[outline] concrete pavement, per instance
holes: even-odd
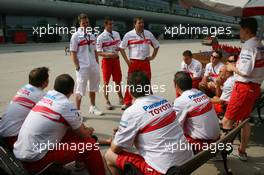
[[[35,67],[46,66],[50,68],[50,83],[47,89],[52,89],[55,77],[60,74],[65,73],[71,74],[75,79],[75,73],[72,62],[69,56],[65,56],[64,47],[69,43],[41,43],[37,44],[33,43],[23,45],[5,44],[0,46],[0,85],[1,89],[0,94],[0,113],[2,113],[8,103],[20,86],[27,83],[28,72]],[[162,96],[173,102],[175,97],[175,93],[173,85],[173,77],[175,72],[179,70],[183,51],[187,49],[192,50],[192,52],[196,52],[209,50],[210,46],[202,46],[200,40],[183,40],[179,41],[161,41],[161,47],[158,56],[152,63],[152,84],[165,87],[165,92],[156,93]],[[229,159],[229,165],[234,174],[257,174],[259,175],[264,174],[264,136],[262,133],[264,129],[264,124],[253,127],[252,136],[248,151],[249,158],[249,162],[242,162],[232,155]],[[105,112],[105,115],[99,117],[88,114],[89,100],[87,96],[84,97],[82,105],[82,114],[85,119],[85,124],[89,126],[93,126],[99,136],[107,138],[112,135],[112,129],[118,125],[122,112],[118,103],[117,95],[112,93],[110,97],[112,104],[116,106],[115,110],[107,111],[104,107],[104,100],[102,92],[97,93],[97,106]],[[210,161],[193,173],[196,175],[204,175],[221,174],[223,171],[223,163]],[[123,76],[123,81],[125,85],[125,81],[127,69],[125,62],[121,58],[121,64]],[[226,43],[233,45],[240,46],[239,41],[224,41],[220,43]],[[105,147],[103,147],[102,149],[104,153]]]

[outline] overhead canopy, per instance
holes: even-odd
[[[264,15],[264,0],[253,0],[249,1],[246,5],[243,10],[243,16],[253,16]]]
[[[224,15],[236,16],[240,17],[241,16],[251,16],[264,15],[264,0],[180,0],[180,3],[184,5],[185,6],[192,6],[202,8],[221,13],[226,14]]]

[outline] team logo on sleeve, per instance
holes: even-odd
[[[120,124],[120,127],[126,128],[128,126],[128,122],[123,120],[121,120],[119,126]]]

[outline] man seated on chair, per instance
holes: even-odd
[[[219,138],[220,134],[220,129],[217,116],[209,97],[202,92],[196,89],[192,88],[192,80],[189,74],[183,71],[180,71],[175,74],[174,81],[176,90],[181,94],[174,102],[174,109],[176,112],[177,120],[183,128],[184,134],[188,141],[194,145],[195,144],[193,148],[195,153],[201,151],[204,144],[210,143],[215,141]]]
[[[192,79],[192,82],[193,88],[198,88],[199,84],[202,79],[202,64],[197,60],[191,57],[193,56],[192,52],[190,50],[187,50],[183,52],[183,60],[181,64],[181,70],[184,71],[188,72]]]
[[[54,88],[54,90],[48,91],[46,95],[41,99],[29,113],[24,122],[19,133],[17,141],[15,142],[13,151],[16,158],[22,161],[24,166],[29,172],[36,173],[43,169],[54,162],[64,165],[76,160],[84,162],[85,166],[91,175],[104,175],[105,171],[102,157],[98,145],[92,137],[94,129],[90,127],[86,128],[82,121],[82,118],[79,114],[75,106],[69,99],[73,92],[74,88],[74,81],[70,75],[62,74],[56,78]]]
[[[222,54],[220,51],[214,51],[211,56],[210,61],[211,62],[207,64],[205,68],[205,72],[201,82],[199,84],[199,89],[201,90],[211,97],[213,97],[215,94],[216,86],[215,82],[217,77],[219,76],[221,68],[225,65],[221,62]]]
[[[0,121],[0,137],[2,137],[10,148],[13,149],[13,145],[16,140],[17,140],[17,136],[22,125],[26,117],[30,111],[35,105],[45,94],[43,91],[48,85],[49,81],[49,69],[46,67],[40,67],[34,69],[30,71],[29,76],[29,82],[18,90],[16,94],[11,101],[6,110],[3,114],[2,118]]]
[[[156,175],[165,174],[170,167],[175,165],[179,165],[189,159],[193,156],[191,149],[180,150],[176,149],[172,151],[170,147],[173,144],[177,144],[181,143],[187,146],[189,145],[185,137],[184,137],[182,129],[176,119],[176,115],[170,103],[164,98],[152,95],[151,90],[150,81],[145,73],[141,72],[133,72],[128,78],[128,85],[130,93],[135,101],[130,107],[125,110],[122,116],[118,130],[115,135],[110,149],[106,151],[105,158],[108,166],[112,174],[116,175],[120,174],[124,169],[124,165],[127,163],[133,164],[140,172],[146,175]],[[129,152],[134,144],[139,154]]]
[[[220,75],[216,80],[216,96],[214,96],[211,100],[211,101],[214,105],[215,110],[218,116],[224,114],[225,111],[227,106],[230,99],[231,94],[235,83],[235,77],[232,71],[228,71],[225,65],[221,68],[221,72]],[[233,55],[229,57],[227,61],[230,64],[235,64],[237,60],[237,56]]]

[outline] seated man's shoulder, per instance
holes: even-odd
[[[208,67],[212,66],[212,63],[210,62],[206,64],[206,67]]]
[[[189,100],[188,98],[189,97],[184,94],[178,97],[174,100],[174,106],[178,106],[183,108],[185,108],[183,107],[187,105]]]
[[[200,66],[201,67],[202,67],[202,63],[198,60],[194,59],[195,64]]]

